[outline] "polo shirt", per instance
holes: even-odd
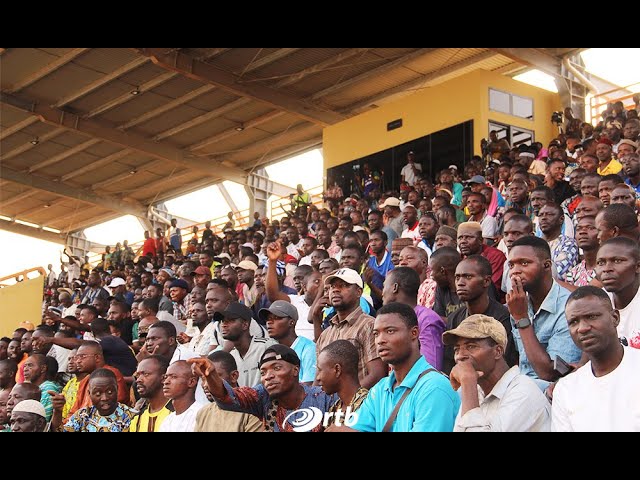
[[[383,288],[384,281],[388,272],[394,269],[394,266],[391,259],[389,252],[385,251],[382,261],[379,265],[377,262],[377,259],[375,255],[370,256],[367,266],[373,270],[374,272],[372,283],[378,288],[381,289]]]
[[[381,432],[396,405],[407,389],[413,388],[400,408],[396,419],[391,429],[392,432],[433,431],[451,432],[460,406],[460,398],[452,388],[448,378],[436,371],[426,374],[418,382],[418,378],[422,372],[432,367],[421,355],[411,369],[401,384],[393,388],[396,381],[395,371],[391,371],[389,377],[381,379],[371,390],[359,409],[357,422],[352,426],[355,430],[367,432]]]
[[[301,363],[300,367],[299,380],[301,383],[312,382],[315,380],[316,372],[316,347],[315,343],[307,338],[298,336],[291,346],[291,348],[295,351],[299,358]]]
[[[252,338],[249,348],[244,357],[242,358],[236,347],[230,352],[236,361],[239,373],[238,381],[237,382],[239,386],[252,386],[260,384],[261,380],[259,365],[259,361],[267,348],[276,343],[273,339],[253,337]]]

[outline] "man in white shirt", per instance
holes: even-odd
[[[598,278],[603,284],[604,288],[607,292],[615,309],[619,312],[620,320],[617,330],[623,344],[640,350],[640,251],[636,242],[624,237],[615,237],[604,242],[598,250],[595,270]]]
[[[406,181],[409,186],[414,186],[418,176],[422,173],[422,165],[415,163],[415,155],[413,151],[409,151],[407,155],[408,164],[402,168],[401,173],[402,181]]]
[[[174,410],[163,422],[159,430],[161,432],[192,432],[195,430],[196,418],[198,412],[204,404],[196,402],[196,390],[198,383],[198,379],[192,372],[191,365],[184,360],[179,360],[169,366],[164,376],[162,385],[163,393],[166,398],[171,400]]]
[[[503,432],[550,431],[551,406],[535,382],[525,375],[520,374],[518,365],[509,368],[503,356],[507,345],[507,333],[503,325],[497,320],[486,315],[476,314],[467,318],[456,328],[443,333],[443,343],[454,347],[456,364],[449,375],[453,389],[461,391],[461,407],[455,422],[454,431],[459,432],[485,431],[490,432]]]
[[[421,242],[422,236],[420,235],[418,217],[418,212],[415,206],[411,204],[406,204],[402,211],[403,218],[403,222],[406,227],[402,232],[401,238],[409,238],[413,241],[413,245],[416,246]]]
[[[623,347],[618,338],[617,327],[620,321],[620,315],[613,307],[606,293],[602,289],[591,286],[579,287],[571,294],[566,305],[566,317],[571,337],[577,346],[589,360],[587,364],[557,382],[553,395],[552,430],[565,432],[586,431],[640,431],[640,350],[632,348]]]

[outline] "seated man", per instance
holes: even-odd
[[[322,391],[320,387],[311,387],[298,383],[300,361],[293,349],[276,343],[265,350],[259,362],[262,383],[253,388],[247,387],[234,388],[219,376],[213,363],[208,358],[194,358],[187,361],[193,365],[194,372],[201,377],[220,408],[238,412],[250,413],[261,419],[266,431],[275,432],[309,431],[320,432],[325,429],[321,418],[302,426],[297,425],[296,421],[302,418],[310,407],[314,407],[323,413],[328,411],[337,399],[335,395],[328,395]]]
[[[256,432],[263,431],[262,423],[256,416],[245,413],[239,413],[220,409],[217,404],[213,402],[201,408],[198,412],[196,418],[195,432]],[[233,388],[238,388],[237,380],[239,376],[235,360],[232,355],[224,351],[217,351],[210,354],[208,358],[213,363],[217,374]]]
[[[167,399],[164,395],[162,387],[162,380],[167,370],[169,363],[167,358],[157,355],[153,355],[140,362],[134,375],[136,381],[135,386],[143,404],[139,408],[139,414],[131,421],[130,432],[157,432],[164,421],[174,409],[171,400]]]
[[[550,431],[551,406],[534,381],[519,372],[519,366],[509,367],[504,357],[507,344],[507,332],[502,323],[489,316],[477,314],[464,319],[458,327],[443,334],[443,341],[446,345],[453,346],[456,364],[451,371],[450,380],[454,390],[461,390],[462,404],[456,420],[454,431],[461,432],[488,431],[502,432]]]
[[[115,373],[104,368],[99,368],[90,375],[88,388],[92,406],[85,407],[75,412],[61,429],[65,432],[128,432],[131,421],[135,414],[134,410],[127,406],[118,402],[118,384]],[[64,403],[63,395],[56,395],[54,401],[55,411],[53,425],[57,416],[61,416]]]
[[[198,379],[192,372],[190,365],[184,360],[180,360],[171,364],[167,369],[162,381],[162,389],[164,396],[172,402],[173,410],[162,423],[159,430],[161,432],[193,432],[195,428],[196,418],[198,411],[202,408],[203,404],[196,402],[196,389],[198,386]]]
[[[44,432],[46,428],[47,424],[45,416],[45,410],[42,404],[36,400],[23,400],[14,407],[11,416],[11,432]]]
[[[579,288],[571,294],[566,305],[566,319],[571,336],[577,347],[583,351],[589,361],[575,372],[559,380],[553,393],[552,430],[569,432],[582,431],[631,431],[640,432],[640,378],[638,374],[640,367],[640,350],[621,345],[616,328],[620,320],[619,312],[614,309],[606,292],[592,285]]]

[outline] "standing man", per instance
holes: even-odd
[[[504,356],[507,346],[507,332],[501,322],[489,316],[475,314],[462,321],[458,327],[444,333],[443,340],[446,345],[453,347],[456,364],[451,371],[450,380],[454,389],[461,392],[462,404],[456,420],[454,432],[537,432],[550,430],[551,416],[551,406],[533,380],[520,373],[517,366],[510,367],[505,360]]]
[[[640,350],[621,346],[616,328],[620,320],[618,311],[613,308],[607,294],[598,288],[590,286],[580,288],[571,294],[566,305],[566,318],[573,341],[584,353],[590,362],[559,381],[554,389],[552,417],[552,430],[572,432],[579,431],[631,431],[640,432],[640,417],[637,412],[640,402]]]
[[[415,184],[417,179],[422,172],[422,164],[415,164],[415,155],[413,151],[409,151],[407,154],[407,165],[404,166],[401,171],[401,178],[403,182],[407,182],[409,186],[413,187]]]
[[[520,372],[533,378],[543,391],[549,384],[557,379],[558,375],[553,366],[555,358],[559,356],[567,362],[574,363],[580,361],[581,353],[571,339],[566,322],[564,306],[570,293],[553,280],[551,252],[547,243],[539,237],[522,237],[514,243],[509,254],[509,264],[512,288],[507,295],[507,305],[510,311],[514,337],[519,353]]]

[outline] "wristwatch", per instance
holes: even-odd
[[[515,327],[518,329],[522,329],[530,326],[531,324],[530,318],[526,317],[515,322]]]

